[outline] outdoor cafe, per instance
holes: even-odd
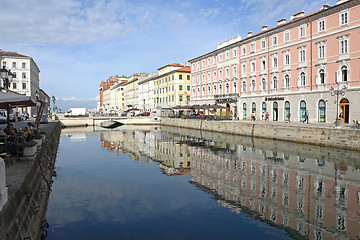
[[[191,119],[212,120],[230,120],[234,117],[233,114],[228,107],[223,106],[216,104],[202,104],[204,105],[181,106],[183,105],[176,106],[171,108],[172,112],[171,110],[168,117],[175,118]]]

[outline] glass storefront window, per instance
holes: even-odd
[[[326,120],[326,104],[324,100],[320,100],[319,103],[318,107],[319,113],[319,117],[318,121],[321,122],[325,122]]]

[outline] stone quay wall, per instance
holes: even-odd
[[[41,234],[45,231],[47,227],[44,221],[46,214],[49,196],[51,189],[52,180],[61,129],[61,123],[50,123],[55,125],[49,130],[41,147],[38,151],[34,160],[30,160],[26,162],[22,160],[6,168],[7,172],[11,168],[15,169],[19,178],[6,183],[9,184],[9,196],[8,201],[0,213],[0,239],[8,240],[27,239],[41,239]]]
[[[188,119],[166,118],[161,118],[160,122],[161,125],[201,130],[224,133],[239,135],[284,141],[293,142],[304,144],[311,144],[321,146],[341,148],[343,149],[360,150],[360,131],[355,129],[342,129],[330,127],[311,126],[307,125],[302,126],[298,126],[282,124],[273,124],[270,122],[252,122],[230,121],[213,121]]]

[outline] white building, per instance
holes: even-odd
[[[14,76],[12,81],[10,84],[9,89],[16,92],[30,96],[36,103],[36,92],[40,95],[39,80],[39,76],[40,70],[35,62],[32,57],[27,56],[20,54],[16,52],[9,51],[5,51],[0,49],[0,57],[1,67],[11,71]],[[17,109],[18,112],[23,113],[27,112],[30,115],[36,115],[37,113],[36,107],[27,107]]]
[[[152,74],[150,74],[148,78],[140,80],[139,80],[138,84],[138,88],[139,94],[138,99],[139,103],[138,103],[140,108],[141,106],[143,110],[151,112],[150,111],[155,108],[154,101],[154,91],[155,91],[154,87],[154,83],[153,78],[157,76],[156,72]]]

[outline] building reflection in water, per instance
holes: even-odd
[[[218,200],[219,204],[235,212],[245,211],[251,216],[287,230],[294,237],[302,235],[310,239],[348,238],[359,239],[360,203],[360,153],[314,146],[260,139],[255,139],[244,137],[166,127],[135,127],[127,126],[115,131],[101,131],[101,143],[104,150],[120,154],[129,153],[132,159],[142,162],[157,161],[164,174],[168,175],[191,174],[191,179],[190,183],[202,190],[211,194]]]

